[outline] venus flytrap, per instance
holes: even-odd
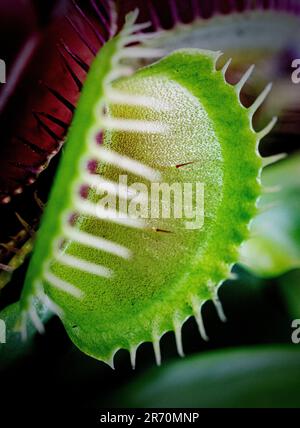
[[[271,109],[274,115],[279,115],[283,109],[288,108],[296,91],[282,90],[281,73],[277,73],[284,52],[289,51],[299,37],[299,2],[280,0],[273,2],[249,1],[243,4],[238,0],[233,0],[225,6],[223,0],[209,1],[192,1],[189,8],[182,8],[183,1],[170,0],[161,5],[150,2],[140,2],[144,12],[151,21],[156,34],[141,34],[143,41],[150,49],[162,48],[169,52],[175,49],[189,47],[211,49],[220,49],[234,58],[234,64],[231,71],[245,63],[254,62],[265,69],[266,58],[273,66],[265,72],[256,74],[255,84],[259,85],[266,80],[276,80],[276,89],[260,113],[262,124],[266,115]],[[46,169],[54,156],[58,155],[76,105],[73,101],[80,91],[91,61],[90,54],[94,55],[113,33],[116,26],[117,9],[120,21],[127,2],[114,2],[106,1],[100,5],[93,1],[86,2],[95,15],[95,22],[90,20],[84,8],[75,0],[66,19],[66,30],[70,27],[76,48],[65,40],[61,41],[58,47],[59,62],[51,65],[66,71],[57,79],[60,84],[55,84],[43,76],[40,80],[44,82],[50,97],[36,111],[36,105],[30,113],[34,118],[34,124],[24,120],[21,133],[16,125],[18,132],[12,139],[13,143],[2,144],[11,153],[3,155],[7,160],[2,165],[0,197],[0,205],[16,200],[26,187],[31,185],[37,180],[40,173]],[[1,268],[10,270],[10,261],[16,252],[21,254],[17,266],[22,264],[22,243],[14,247],[14,253],[1,253]],[[164,9],[169,21],[168,30],[162,30],[166,25],[165,18],[160,9]],[[144,65],[152,60],[143,58],[138,64]],[[7,272],[1,272],[1,277],[7,282]],[[92,31],[93,43],[85,35]],[[3,245],[8,240],[10,235],[8,230]],[[252,97],[254,88],[247,87]],[[291,77],[296,81],[297,69]],[[21,153],[25,153],[26,162],[24,164]],[[78,37],[81,42],[80,46],[75,44]],[[67,85],[69,94],[63,90]],[[131,54],[130,65],[134,61]],[[134,34],[136,42],[139,35]],[[30,130],[41,130],[36,133]],[[73,88],[68,81],[73,82]],[[20,117],[27,116],[21,113]]]
[[[218,296],[218,288],[230,275],[232,265],[238,261],[240,244],[249,236],[248,225],[257,212],[256,204],[261,192],[260,177],[263,161],[258,152],[258,143],[275,124],[275,119],[260,132],[255,132],[252,126],[253,115],[270,91],[270,84],[248,110],[240,103],[239,94],[253,67],[235,87],[227,84],[225,75],[229,62],[221,71],[215,68],[221,52],[190,49],[177,51],[155,63],[135,72],[130,67],[131,58],[161,56],[161,52],[143,46],[143,35],[137,33],[145,24],[135,24],[136,13],[132,13],[121,33],[104,45],[91,67],[69,133],[66,147],[43,219],[27,274],[22,297],[23,334],[28,314],[39,331],[44,329],[35,310],[34,299],[38,297],[60,316],[71,339],[82,351],[113,366],[114,355],[121,348],[128,349],[134,368],[138,345],[147,341],[152,342],[157,363],[161,361],[159,342],[165,332],[174,331],[179,354],[183,355],[181,336],[182,325],[191,316],[195,316],[202,338],[208,340],[201,314],[201,307],[209,299],[213,300],[221,319],[225,318]],[[119,202],[127,196],[118,182],[119,176],[126,174],[129,184],[138,181],[149,189],[153,183],[205,183],[203,228],[189,229],[185,227],[186,218],[138,218],[99,204],[103,191],[118,197]]]
[[[232,0],[228,6],[230,13],[224,13],[224,2],[217,0],[211,4],[211,2],[195,2],[192,8],[193,12],[191,22],[184,22],[177,0],[169,0],[169,14],[172,18],[171,28],[165,29],[158,7],[150,4],[152,22],[158,32],[156,38],[150,38],[148,42],[151,47],[161,46],[169,52],[182,47],[204,48],[211,50],[219,49],[239,56],[240,61],[244,59],[249,61],[249,57],[258,58],[261,54],[265,58],[281,52],[294,41],[300,39],[299,21],[300,9],[298,0],[287,1],[279,0],[275,2],[268,2],[252,1],[244,2],[242,9],[239,0]],[[208,8],[211,12],[209,18],[203,19],[203,11]]]

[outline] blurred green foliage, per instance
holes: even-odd
[[[251,239],[246,242],[242,248],[241,253],[241,262],[257,275],[265,277],[274,277],[282,274],[292,269],[300,266],[300,153],[288,157],[284,160],[265,168],[262,175],[262,182],[265,188],[269,189],[270,193],[265,193],[262,197],[259,204],[261,212],[254,220],[251,226]]]
[[[179,361],[173,362],[164,367],[153,370],[124,389],[117,400],[118,406],[125,407],[201,407],[205,408],[216,407],[236,408],[251,407],[300,407],[300,349],[292,345],[285,346],[268,346],[215,351],[189,357]]]

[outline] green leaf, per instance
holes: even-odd
[[[255,218],[251,226],[251,239],[244,244],[241,250],[241,262],[259,276],[268,277],[277,276],[294,268],[300,267],[300,154],[296,154],[268,167],[263,170],[262,179],[262,184],[266,189],[275,190],[275,192],[265,193],[262,197],[259,205],[262,212]],[[276,191],[277,186],[280,190]]]
[[[300,407],[300,348],[295,345],[288,346],[269,346],[221,351],[215,351],[186,358],[180,361],[174,362],[162,368],[152,370],[129,386],[124,388],[115,401],[119,407],[176,407],[215,407],[232,408],[255,407]]]
[[[5,322],[5,331],[2,335],[6,336],[6,343],[0,343],[0,370],[11,364],[18,359],[29,353],[32,348],[35,337],[37,333],[36,329],[28,319],[27,324],[27,338],[23,340],[20,333],[17,328],[21,313],[20,303],[16,302],[8,306],[0,312],[0,317],[2,329]],[[51,316],[51,314],[47,308],[36,302],[35,305],[40,318],[45,324]]]
[[[284,275],[277,279],[283,297],[285,300],[289,310],[290,316],[295,319],[300,319],[300,270],[298,269],[288,272]]]

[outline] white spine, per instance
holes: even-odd
[[[74,227],[68,226],[64,229],[65,236],[70,239],[89,247],[109,253],[125,259],[129,259],[132,255],[130,250],[123,246],[106,239],[100,237],[96,237],[88,233],[77,230]]]
[[[199,305],[199,303],[197,299],[193,299],[192,302],[192,306],[195,319],[197,323],[200,335],[201,336],[203,340],[208,341],[209,339],[207,335],[203,321],[202,314],[202,304]]]
[[[245,73],[240,80],[235,86],[236,91],[238,95],[239,95],[243,87],[251,75],[255,67],[255,65],[251,65],[247,71]]]
[[[270,92],[272,88],[272,83],[269,83],[262,92],[257,98],[254,102],[248,109],[251,119],[255,113],[259,108],[262,104]]]
[[[123,169],[134,174],[138,176],[144,177],[150,181],[159,181],[161,177],[159,172],[137,161],[130,158],[111,151],[102,147],[98,147],[95,145],[92,149],[92,153],[98,160],[103,161],[118,167],[118,168]]]
[[[277,122],[277,117],[273,117],[272,119],[267,126],[263,129],[261,131],[257,132],[258,139],[260,140],[266,136],[273,128]]]
[[[104,208],[99,204],[94,203],[86,200],[82,200],[78,198],[75,202],[75,209],[77,209],[79,213],[90,216],[95,217],[99,219],[106,220],[118,224],[129,227],[138,228],[145,228],[145,221],[141,219],[137,218],[130,218],[127,214],[118,212],[118,211]]]
[[[159,367],[161,364],[161,357],[160,342],[160,338],[156,336],[153,339],[153,346],[155,357],[156,363]]]
[[[162,134],[168,132],[168,127],[165,123],[143,121],[141,120],[122,119],[107,117],[103,117],[101,120],[101,127],[107,130],[119,131],[136,133],[147,133]]]
[[[71,295],[76,298],[82,298],[83,294],[81,290],[74,286],[74,285],[62,280],[55,275],[49,271],[47,271],[44,275],[45,280],[51,285],[59,290]]]
[[[89,262],[67,254],[64,254],[58,253],[56,257],[56,258],[58,262],[66,265],[75,269],[78,269],[87,273],[96,275],[100,277],[111,278],[113,274],[111,270],[103,266]]]
[[[184,357],[184,354],[182,340],[182,327],[181,323],[174,321],[174,328],[176,344],[178,354],[180,357]]]

